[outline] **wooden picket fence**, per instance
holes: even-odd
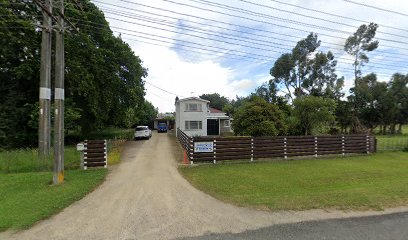
[[[303,156],[341,155],[360,153],[364,153],[368,154],[376,151],[376,140],[374,136],[361,134],[355,135],[340,135],[318,136],[287,136],[265,137],[197,137],[191,138],[178,128],[178,139],[185,150],[191,163],[196,162],[216,161],[227,160],[251,160],[265,158],[287,158]],[[205,152],[201,152],[200,145],[206,146]],[[212,145],[212,149],[207,147]]]

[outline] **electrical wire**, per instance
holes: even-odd
[[[202,39],[220,42],[228,44],[232,44],[243,47],[251,48],[257,50],[276,52],[281,54],[285,53],[281,51],[277,51],[260,47],[256,47],[249,45],[226,41],[227,40],[221,40],[197,35],[178,31],[170,30],[158,27],[143,24],[135,23],[119,19],[108,17],[106,18],[108,18],[120,21],[124,21],[124,22],[136,24],[140,26],[143,26],[159,30],[172,32],[173,33],[186,35],[197,38]],[[131,32],[135,32],[141,34],[143,34],[143,32],[131,30],[119,27],[111,26],[111,28],[114,28]],[[399,70],[400,66],[393,65],[380,63],[375,63],[376,65],[392,67],[398,67],[393,70]],[[287,49],[274,46],[276,48],[282,49],[287,51],[291,51],[291,49]],[[233,38],[225,37],[218,35],[218,37],[230,39],[232,39]],[[341,63],[344,63],[349,64],[353,62],[350,62],[338,61]],[[265,57],[269,57],[271,56],[261,55],[258,54],[257,56]],[[343,60],[350,61],[349,59],[339,58],[337,58]],[[388,68],[378,67],[376,68],[382,69],[386,69]],[[222,50],[226,50],[228,49],[222,48]],[[159,35],[152,35],[157,37]],[[246,42],[248,41],[242,40],[240,40]],[[215,35],[213,34],[208,34],[211,35]],[[240,39],[236,39],[234,40],[238,40]],[[188,42],[191,43],[193,42]]]
[[[354,34],[350,32],[344,31],[326,27],[312,24],[309,24],[292,20],[278,17],[271,16],[239,8],[229,6],[224,4],[214,3],[207,1],[204,2],[225,10],[231,10],[250,15],[255,16],[262,16],[263,18],[272,19],[284,22],[293,23],[300,25],[312,27],[322,30],[330,32],[336,32]],[[258,22],[266,24],[270,24],[298,31],[309,32],[309,30],[299,29],[301,28],[292,27],[255,19],[247,17],[232,14],[215,10],[191,5],[183,3],[176,2],[171,0],[160,0],[162,1],[172,3],[178,5],[185,6],[206,11],[213,13],[216,13],[224,15],[241,19],[246,19],[246,20]],[[383,41],[398,43],[401,44],[408,45],[408,43],[404,41],[400,41],[391,39],[381,38],[376,38]],[[338,36],[328,34],[318,33],[321,35],[338,38]],[[188,0],[190,1],[197,2],[197,0]],[[129,1],[123,0],[118,1],[128,2]],[[199,1],[205,1],[201,0]]]
[[[274,45],[263,44],[258,42],[254,42],[256,41],[256,39],[246,38],[244,39],[240,38],[235,38],[227,37],[231,35],[225,34],[221,35],[204,32],[205,34],[223,38],[230,39],[253,44],[259,45],[276,48],[281,49],[287,51],[292,51],[292,48],[285,48],[274,46],[272,45],[285,46],[292,47],[292,46],[274,42],[263,41],[265,42]],[[374,63],[377,65],[393,67],[395,67],[399,68],[401,66],[397,65],[388,64],[380,63]],[[204,33],[200,31],[197,31],[198,27],[193,29],[187,29],[190,31],[202,33]],[[142,24],[141,24],[122,20],[123,21],[132,24],[147,26]],[[350,59],[339,57],[336,59],[346,60],[350,61]],[[172,25],[170,26],[177,27],[181,27],[183,30],[186,27],[182,26]],[[157,22],[155,23],[163,25],[163,22]],[[342,53],[336,52],[333,53],[340,55]],[[144,19],[138,19],[143,21],[147,21],[147,20],[143,18]],[[245,39],[249,39],[253,40],[255,41],[249,41]],[[110,18],[117,20],[121,21],[120,19]],[[262,50],[271,51],[268,49],[264,49]],[[166,29],[162,29],[162,30],[167,31]],[[209,39],[215,41],[217,41],[213,39]],[[247,46],[251,48],[253,47],[251,46]],[[177,32],[178,33],[182,34],[183,33]],[[109,18],[111,17],[106,17]],[[201,36],[196,36],[199,37]]]
[[[353,1],[349,0],[343,0],[343,1],[354,4],[370,8],[386,12],[396,14],[403,16],[408,17],[408,14],[403,13],[395,11],[382,8],[366,4]]]
[[[226,25],[238,28],[242,28],[247,29],[251,31],[259,31],[267,33],[277,34],[281,36],[289,37],[297,39],[293,41],[296,45],[298,39],[304,36],[299,36],[283,33],[285,32],[276,32],[268,30],[261,30],[258,28],[249,27],[245,26],[221,21],[202,17],[194,15],[187,14],[173,11],[166,9],[154,7],[138,3],[134,3],[130,2],[130,3],[144,7],[167,12],[171,14],[176,14],[190,18],[194,18],[206,21],[210,21],[215,23],[220,24]],[[172,18],[172,17],[155,13],[145,11],[133,8],[120,6],[112,4],[102,2],[95,0],[94,1],[107,5],[134,11],[136,11],[145,13],[168,18]],[[344,45],[340,44],[332,43],[323,43],[323,46],[328,45],[338,46],[342,48],[336,50],[343,50]],[[379,50],[375,51],[387,55],[393,55],[391,56],[402,55],[397,53],[390,53]],[[385,45],[380,43],[380,46],[388,47],[393,48],[397,48],[399,47]],[[183,19],[183,21],[188,22],[199,23],[197,22]],[[277,39],[279,38],[263,35],[269,38]],[[206,24],[212,27],[217,27],[216,25],[212,25]],[[346,40],[344,38],[336,37],[342,40]],[[400,48],[403,50],[408,50],[408,48]],[[252,35],[258,35],[255,33],[251,32]],[[244,34],[248,32],[243,31]]]
[[[297,8],[310,11],[315,12],[326,15],[331,17],[335,17],[350,20],[360,22],[371,22],[371,20],[365,20],[351,17],[345,16],[340,15],[323,11],[315,9],[309,8],[302,6],[281,1],[275,0],[269,0],[269,1]],[[396,30],[408,32],[408,30],[383,24],[384,23],[379,23],[380,26],[386,28],[388,28]]]

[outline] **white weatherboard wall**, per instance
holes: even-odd
[[[176,128],[179,128],[189,136],[193,137],[194,136],[207,136],[207,123],[208,105],[209,101],[194,97],[182,99],[176,102]],[[189,130],[185,129],[185,121],[202,121],[202,129],[193,129]],[[186,104],[197,104],[201,105],[201,109],[198,111],[190,111],[186,108]]]

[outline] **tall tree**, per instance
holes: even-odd
[[[353,62],[355,78],[355,86],[358,78],[361,77],[361,68],[364,64],[369,62],[369,59],[366,53],[374,50],[379,46],[379,42],[374,39],[378,25],[374,23],[370,23],[369,25],[362,24],[352,36],[348,37],[345,43],[344,50],[350,55],[354,56],[354,62]]]
[[[37,109],[35,104],[38,100],[40,57],[40,47],[41,35],[38,28],[34,27],[32,22],[36,20],[34,16],[38,15],[37,10],[33,4],[24,4],[19,1],[0,0],[0,88],[0,147],[17,146],[35,146],[37,141],[37,129],[27,124],[31,119],[30,114]]]
[[[338,79],[335,73],[335,69],[337,62],[331,52],[325,53],[316,51],[320,44],[316,34],[312,33],[304,39],[298,42],[292,50],[292,52],[283,54],[275,61],[274,65],[270,70],[270,74],[275,78],[270,82],[271,88],[278,89],[285,89],[287,98],[292,101],[296,98],[306,95],[310,95],[323,96],[337,98],[341,97],[341,91],[343,84],[343,78]]]
[[[299,41],[293,49],[291,53],[285,54],[278,58],[274,65],[272,69],[271,67],[270,73],[274,78],[274,82],[277,84],[283,83],[286,88],[288,97],[292,100],[296,97],[301,97],[304,93],[303,89],[303,84],[310,72],[310,65],[309,61],[312,53],[320,46],[320,40],[318,40],[317,35],[311,32],[306,38]]]
[[[206,100],[210,101],[210,107],[215,108],[221,110],[225,107],[224,106],[228,104],[229,102],[228,98],[225,97],[220,95],[219,93],[213,93],[211,94],[203,94],[200,96],[199,97]]]
[[[388,112],[387,115],[392,114],[387,110],[390,105],[385,101],[389,98],[387,94],[387,84],[384,82],[378,82],[375,74],[371,73],[357,80],[357,86],[351,90],[355,94],[350,97],[355,104],[358,116],[361,122],[369,132],[378,126],[381,122],[381,120],[384,120],[383,113]]]
[[[304,85],[305,89],[313,96],[320,96],[334,99],[338,100],[345,95],[342,91],[344,84],[344,77],[339,78],[335,72],[337,63],[332,52],[328,51],[327,53],[320,52],[316,53],[314,57],[310,62],[310,70],[311,72],[308,78],[305,80]]]
[[[147,74],[147,70],[142,66],[142,62],[125,42],[119,37],[114,36],[102,12],[92,3],[88,0],[81,0],[82,10],[76,9],[74,4],[67,4],[65,11],[66,18],[75,19],[75,25],[80,29],[79,33],[73,32],[66,34],[65,41],[66,58],[65,81],[66,115],[67,126],[81,126],[82,132],[111,125],[116,126],[126,126],[129,122],[127,118],[132,111],[135,118],[139,118],[144,106],[144,88],[143,79]],[[41,29],[37,26],[42,20],[35,5],[15,0],[10,1],[0,0],[0,42],[1,46],[0,51],[0,147],[12,147],[35,146],[37,141],[37,127],[34,123],[32,115],[38,108],[39,84],[40,53]]]
[[[402,125],[408,123],[408,74],[404,75],[397,73],[392,76],[392,77],[388,85],[389,98],[391,98],[393,108],[395,113],[394,117],[393,122],[390,127],[391,133],[395,133],[402,134]],[[398,123],[398,130],[395,130],[395,127]]]

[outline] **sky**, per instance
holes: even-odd
[[[408,73],[408,3],[403,0],[374,0],[370,1],[356,0],[148,0],[92,0],[103,12],[113,32],[130,45],[135,54],[141,58],[144,67],[148,69],[148,75],[145,79],[146,99],[162,112],[171,112],[175,109],[174,105],[175,97],[184,98],[209,93],[218,93],[233,100],[236,96],[247,96],[263,83],[272,78],[269,72],[276,59],[283,54],[291,51],[298,41],[307,37],[310,32],[317,33],[322,45],[317,50],[323,52],[332,51],[337,61],[337,75],[346,77],[344,91],[346,95],[353,83],[353,74],[352,57],[343,51],[343,47],[347,37],[353,34],[361,24],[378,23],[376,38],[379,42],[379,48],[368,54],[370,61],[362,70],[363,75],[375,72],[379,81],[388,81],[395,72]]]

